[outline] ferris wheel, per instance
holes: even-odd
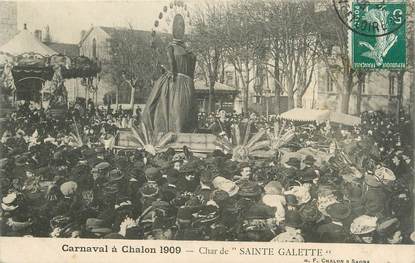
[[[162,33],[171,34],[172,32],[173,20],[176,15],[180,15],[184,18],[186,31],[185,31],[188,35],[191,31],[190,10],[188,5],[182,0],[171,0],[169,5],[165,5],[159,13],[157,18],[154,22],[153,29],[152,31],[154,36],[158,32]]]

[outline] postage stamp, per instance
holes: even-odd
[[[349,26],[352,28],[349,32],[349,52],[351,56],[352,63],[352,67],[356,69],[404,69],[406,65],[406,22],[405,18],[406,12],[406,2],[392,3],[367,3],[353,2],[351,8],[352,14]]]

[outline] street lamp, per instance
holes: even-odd
[[[263,96],[265,97],[266,105],[266,118],[268,122],[269,112],[269,98],[272,97],[272,93],[270,89],[269,88],[268,86],[263,92]]]

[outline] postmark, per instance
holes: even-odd
[[[349,41],[348,45],[349,53],[352,63],[353,69],[390,69],[401,70],[406,67],[406,2],[379,2],[357,1],[348,2],[348,7],[337,6],[338,15],[341,20],[349,29]],[[335,0],[344,4],[349,1],[345,0]]]
[[[404,11],[401,6],[403,5],[406,12],[406,4],[404,1],[398,2],[386,2],[385,0],[377,2],[366,0],[332,0],[333,6],[336,13],[341,22],[351,31],[355,33],[370,37],[379,37],[394,33],[400,29],[406,23],[406,16]],[[381,20],[367,20],[362,15],[366,11],[373,10],[373,9],[378,11],[370,11],[371,14],[376,12],[380,13],[387,12],[385,19]]]

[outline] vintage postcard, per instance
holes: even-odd
[[[170,262],[195,261],[341,263],[415,262],[414,199],[415,73],[414,0],[213,0],[0,1],[0,262],[135,262],[139,261]]]

